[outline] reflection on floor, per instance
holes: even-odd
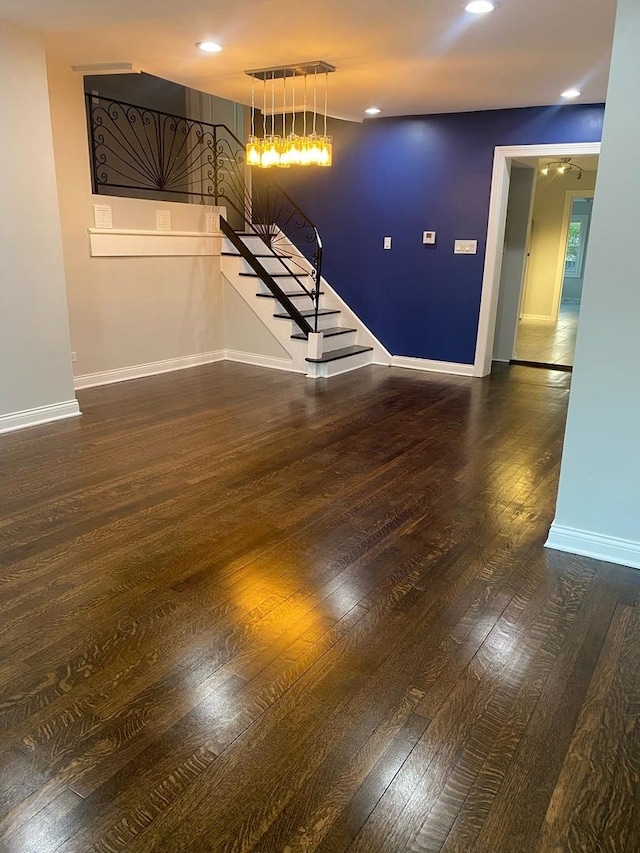
[[[575,343],[579,311],[579,304],[562,304],[557,323],[523,319],[519,321],[516,340],[516,352],[514,358],[518,360],[555,364],[565,366],[572,366],[575,347]]]

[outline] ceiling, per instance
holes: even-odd
[[[570,162],[580,167],[585,171],[597,171],[599,162],[599,154],[590,154],[588,155],[574,155],[569,158]],[[552,162],[557,163],[561,158],[558,156],[547,156],[543,157],[517,157],[517,164],[532,166],[536,168]]]
[[[565,88],[576,85],[582,89],[582,103],[601,102],[605,97],[615,12],[615,0],[504,0],[496,11],[483,17],[466,14],[463,0],[324,0],[316,5],[285,0],[47,0],[0,0],[0,19],[45,31],[48,51],[70,64],[134,62],[146,72],[247,104],[250,99],[250,82],[243,70],[322,59],[338,67],[330,79],[329,112],[335,116],[360,120],[366,107],[377,105],[385,115],[417,114],[553,104]],[[225,50],[218,54],[202,54],[193,43],[208,39],[219,42]]]

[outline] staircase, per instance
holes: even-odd
[[[226,213],[220,220],[224,241],[222,273],[291,357],[291,369],[313,377],[329,377],[365,366],[374,360],[389,364],[389,354],[322,277],[322,243],[316,226],[278,184],[246,166],[244,144],[228,127],[173,115],[103,97],[87,96],[86,104],[90,139],[93,192],[144,194],[145,198],[177,199],[224,206]]]
[[[303,373],[312,378],[326,378],[354,370],[372,363],[375,354],[369,332],[351,315],[352,322],[344,322],[345,307],[327,283],[319,277],[316,281],[317,272],[313,265],[277,227],[271,226],[268,231],[272,239],[267,243],[263,235],[254,231],[235,232],[223,218],[220,225],[223,231],[222,274],[248,304],[292,358],[292,371]]]

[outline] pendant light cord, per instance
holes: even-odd
[[[292,136],[295,136],[296,115],[295,108],[296,79],[296,74],[294,69],[292,81],[292,126],[291,130]]]
[[[327,123],[328,101],[328,72],[325,72],[325,95],[324,118],[324,136],[327,137]]]
[[[313,96],[314,100],[313,113],[313,134],[315,137],[316,133],[317,107],[317,69],[314,69],[314,92]]]
[[[305,73],[304,80],[304,93],[303,116],[303,136],[306,137],[307,133],[307,76]]]
[[[251,136],[255,138],[255,79],[256,78],[252,77],[251,100]]]
[[[283,76],[283,105],[282,128],[282,136],[283,140],[286,139],[286,70]]]
[[[271,81],[272,82],[271,91],[271,136],[275,136],[275,73],[272,72],[272,76]]]
[[[267,102],[266,79],[266,75],[263,78],[263,135],[265,139],[267,136]]]

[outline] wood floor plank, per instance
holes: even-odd
[[[421,826],[440,796],[450,794],[445,786],[467,751],[481,763],[488,753],[508,710],[527,675],[527,663],[540,649],[544,632],[563,605],[578,598],[577,589],[585,593],[591,579],[576,572],[572,577],[560,576],[550,594],[538,584],[523,588],[491,632],[432,721],[429,728],[363,828],[352,849],[360,852],[370,848],[402,850],[414,844],[419,850]],[[556,630],[565,632],[576,611],[568,608],[563,614],[564,622],[557,621]]]
[[[563,765],[547,811],[539,842],[539,851],[555,851],[561,846],[572,853],[585,846],[615,851],[636,850],[640,833],[634,822],[629,820],[637,804],[639,742],[635,724],[630,726],[626,711],[638,685],[637,662],[631,665],[628,651],[638,640],[638,619],[630,607],[618,606],[604,644]]]
[[[529,773],[535,771],[535,756],[526,761],[516,762],[515,757],[519,752],[522,757],[534,746],[545,747],[548,728],[556,707],[550,698],[562,692],[576,667],[581,667],[585,649],[590,649],[602,639],[615,608],[615,594],[607,595],[597,583],[592,583],[564,641],[556,644],[551,654],[549,646],[529,670],[527,681],[522,684],[489,752],[480,766],[476,765],[470,776],[463,803],[453,821],[446,825],[447,833],[440,848],[444,851],[463,851],[477,848],[490,850],[494,844],[502,844],[501,835],[497,842],[491,838],[478,842],[480,830],[488,833],[491,821],[502,810],[501,826],[511,820],[513,824],[528,821],[522,815],[522,799],[535,799],[539,792],[527,782],[522,782],[524,792],[516,804],[509,792],[517,788],[517,781],[505,778],[518,764]],[[505,834],[513,850],[525,850],[530,842],[519,837],[520,828],[510,828]],[[571,728],[571,709],[580,700],[571,695],[563,705],[563,728]]]
[[[422,851],[472,853],[636,853],[640,846],[640,573],[543,549],[553,515],[570,375],[503,366],[482,381],[375,367],[316,383],[280,372],[223,363],[81,392],[83,417],[0,437],[0,850],[41,853],[175,853],[337,853]]]

